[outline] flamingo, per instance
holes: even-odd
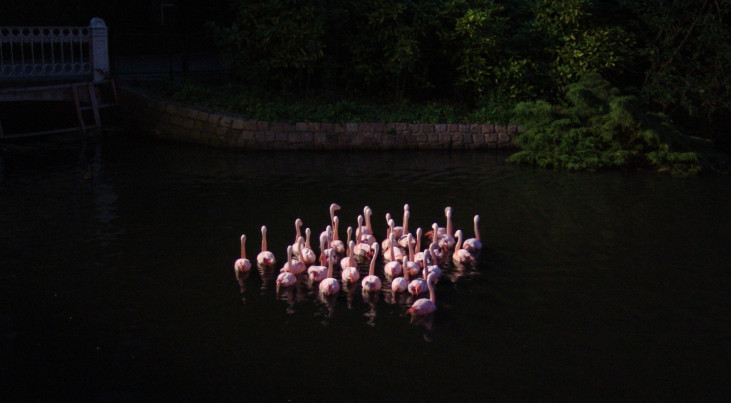
[[[293,248],[293,253],[295,257],[299,257],[299,239],[301,236],[301,232],[300,228],[303,224],[301,219],[297,218],[295,221],[295,229],[296,231],[294,243],[292,244]]]
[[[416,239],[414,245],[414,256],[412,260],[417,263],[420,267],[424,268],[424,252],[420,251],[421,245],[421,238],[423,234],[423,230],[420,226],[416,231]]]
[[[440,266],[439,268],[438,261],[440,260],[442,252],[437,243],[432,243],[429,248],[431,258],[436,256],[432,265],[427,264],[425,268],[426,273],[430,274],[434,273],[436,277],[435,276],[435,280],[438,280],[441,276],[442,272]],[[427,263],[426,259],[424,263]]]
[[[369,270],[369,275],[364,277],[361,284],[364,292],[378,292],[381,288],[381,280],[375,274],[375,266],[378,253],[379,247],[378,243],[374,243],[372,246],[374,253],[370,263]]]
[[[333,218],[332,236],[332,240],[330,243],[330,247],[334,250],[336,254],[340,257],[344,256],[346,251],[345,245],[343,241],[339,239],[338,230],[339,223],[339,219],[336,215]]]
[[[267,249],[267,240],[266,236],[267,232],[267,227],[262,225],[261,230],[262,235],[261,252],[257,256],[257,263],[258,267],[262,269],[273,270],[276,264],[276,260],[273,253]]]
[[[311,266],[316,262],[317,258],[316,254],[310,247],[306,246],[306,243],[303,237],[300,237],[298,241],[299,249],[299,258],[298,260],[306,266]],[[309,228],[308,228],[306,232],[309,232]]]
[[[436,276],[434,273],[430,273],[427,280],[427,284],[429,291],[429,298],[421,298],[415,301],[411,307],[406,311],[412,315],[412,321],[417,317],[421,318],[430,314],[434,313],[436,310],[436,297],[434,287],[435,279],[432,278]]]
[[[381,244],[381,250],[385,253],[391,246],[391,239],[390,234],[394,231],[395,223],[391,217],[390,213],[386,213],[386,219],[387,227],[385,237]]]
[[[402,229],[402,235],[398,239],[398,243],[402,248],[407,249],[407,235],[409,234],[408,223],[410,215],[409,205],[405,203],[404,207],[404,211]],[[412,240],[413,242],[413,237]]]
[[[353,258],[354,252],[355,242],[350,240],[349,245],[349,257],[344,258],[341,262],[341,274],[342,280],[344,284],[356,284],[359,279],[360,275],[354,257]]]
[[[444,234],[438,237],[439,241],[439,245],[443,250],[447,251],[453,249],[455,245],[455,239],[453,235],[452,212],[452,207],[445,207],[446,225],[446,229]]]
[[[461,229],[457,230],[455,234],[457,238],[457,241],[455,245],[455,249],[452,256],[453,263],[457,266],[471,265],[474,264],[474,258],[468,250],[462,248],[462,240],[463,234]]]
[[[357,260],[361,262],[365,262],[370,261],[371,256],[372,252],[371,248],[371,244],[375,242],[375,237],[371,234],[366,233],[368,228],[362,225],[363,216],[359,215],[358,218],[359,227],[356,231],[356,241],[353,253],[353,255]]]
[[[332,228],[329,224],[325,230],[320,234],[321,240],[321,245],[324,245],[325,245],[325,249],[322,252],[320,257],[322,265],[327,265],[327,259],[333,259],[335,264],[337,261],[337,256],[333,248],[330,246],[332,238]],[[321,239],[324,235],[326,242],[323,244]]]
[[[409,283],[408,288],[409,293],[414,297],[418,297],[422,292],[426,291],[427,284],[426,283],[427,274],[426,263],[431,257],[430,252],[427,250],[423,252],[425,261],[425,266],[422,277],[416,277]]]
[[[234,266],[235,272],[237,277],[241,274],[248,273],[251,269],[251,262],[246,257],[246,252],[245,248],[246,240],[246,235],[242,234],[240,238],[241,246],[241,257],[235,261]]]
[[[391,244],[395,246],[389,248],[389,261],[385,264],[384,268],[384,272],[387,277],[390,278],[398,277],[402,271],[402,265],[396,259],[395,253],[394,249],[397,249],[396,245],[394,232],[390,233]]]
[[[347,252],[345,257],[340,260],[340,265],[341,269],[348,267],[356,267],[357,265],[354,256],[354,250],[355,242],[350,240],[348,242],[348,247]]]
[[[332,203],[329,208],[330,218],[330,224],[327,226],[331,229],[335,227],[334,221],[335,215],[335,211],[337,211],[341,209],[341,207],[336,203]],[[330,233],[329,231],[328,236],[332,236],[332,235],[331,231]]]
[[[372,229],[370,217],[371,217],[373,213],[371,208],[367,206],[365,206],[364,210],[364,214],[366,230],[366,234],[369,235],[374,235],[373,229]]]
[[[417,276],[421,270],[421,266],[414,260],[413,237],[411,234],[408,234],[408,258],[404,257],[404,261],[403,265],[404,269],[404,276],[406,276],[407,271],[409,276]]]
[[[406,291],[410,282],[410,273],[408,268],[411,263],[415,263],[409,260],[409,255],[404,255],[403,262],[403,277],[397,277],[392,280],[391,284],[391,288],[394,294],[399,293]],[[407,235],[411,238],[411,233]]]
[[[331,259],[328,259],[328,269],[326,274],[326,278],[321,281],[319,285],[319,291],[321,295],[326,296],[332,296],[337,295],[340,289],[340,285],[338,281],[333,278],[333,263]]]
[[[395,231],[389,231],[388,239],[384,240],[383,244],[384,257],[388,262],[392,258],[398,261],[402,261],[403,259],[404,252],[402,248],[400,248],[395,240],[396,238]],[[395,225],[393,218],[389,222],[389,227],[393,229],[394,223]],[[394,254],[386,253],[391,250],[393,250]]]
[[[304,273],[306,270],[306,265],[300,261],[294,260],[292,256],[289,256],[290,248],[292,248],[292,255],[294,254],[294,248],[291,244],[287,249],[288,255],[288,260],[283,266],[280,270],[280,272],[288,272],[297,275]]]
[[[325,251],[327,244],[327,237],[324,233],[320,235],[320,264],[310,266],[307,270],[309,279],[313,282],[318,282],[323,280],[326,276],[327,271],[328,267],[326,266],[328,259],[325,255]]]
[[[437,223],[432,223],[432,242],[429,247],[433,257],[436,261],[440,261],[445,256],[444,249],[440,243],[440,237],[436,235],[438,230],[438,226]],[[432,250],[432,246],[436,244],[438,251]]]
[[[365,262],[369,261],[372,256],[372,252],[371,245],[364,242],[360,242],[355,245],[354,251],[354,255],[359,262]]]
[[[358,226],[355,232],[356,243],[361,242],[365,242],[370,239],[368,237],[373,235],[368,227],[364,223],[364,216],[362,215],[358,215],[357,220]],[[367,205],[364,209],[364,213],[368,209]]]
[[[276,294],[278,299],[280,288],[285,288],[292,287],[297,281],[295,274],[284,270],[284,267],[276,279]],[[287,263],[291,266],[294,262],[292,258],[293,254],[293,248],[290,244],[287,249],[288,262]]]
[[[474,255],[478,255],[482,248],[482,245],[478,226],[480,218],[480,215],[475,215],[473,219],[475,237],[464,240],[462,247],[467,250]]]

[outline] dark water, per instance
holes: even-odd
[[[638,173],[573,173],[538,170],[504,163],[505,154],[485,152],[365,153],[254,153],[223,151],[118,136],[5,148],[0,158],[0,371],[4,396],[20,400],[91,400],[342,401],[380,399],[409,401],[506,400],[593,400],[689,398],[702,401],[727,394],[731,359],[728,328],[731,255],[731,180],[727,177],[676,178]],[[261,224],[269,226],[269,246],[283,263],[286,245],[294,240],[294,220],[299,217],[317,236],[329,220],[328,205],[340,203],[341,237],[367,204],[374,210],[373,222],[379,241],[385,232],[385,212],[400,220],[404,203],[411,205],[411,229],[444,223],[443,207],[453,206],[455,226],[472,235],[472,216],[479,213],[485,249],[475,272],[460,278],[444,276],[437,287],[437,308],[432,329],[408,321],[405,304],[394,304],[386,293],[372,305],[355,293],[349,307],[347,294],[341,291],[330,317],[325,306],[305,291],[294,304],[275,298],[272,283],[266,291],[256,270],[245,282],[244,304],[233,271],[241,233],[247,233],[249,258],[253,260],[259,248]]]

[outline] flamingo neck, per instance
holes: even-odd
[[[428,279],[427,280],[427,284],[430,294],[430,301],[433,303],[437,302],[436,301],[436,297],[433,282]]]
[[[475,238],[476,240],[480,240],[479,227],[478,229],[479,216],[475,216],[474,223],[474,228]]]

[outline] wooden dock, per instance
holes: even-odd
[[[118,104],[116,86],[109,70],[107,28],[103,20],[94,17],[88,27],[0,27],[0,102],[49,101],[73,102],[77,124],[73,126],[20,133],[7,133],[0,122],[0,140],[78,131],[85,134],[89,130],[102,128],[101,109]]]

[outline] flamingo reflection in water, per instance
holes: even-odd
[[[429,298],[420,298],[413,303],[412,307],[407,310],[407,313],[411,315],[411,323],[423,324],[427,329],[431,330],[433,327],[433,317],[436,310],[436,301],[435,284],[437,281],[436,274],[430,273],[427,279],[427,283],[429,291]]]
[[[333,276],[333,264],[332,259],[328,259],[328,268],[326,276],[319,284],[319,293],[320,299],[324,302],[328,309],[328,317],[332,316],[334,309],[334,304],[340,289],[340,284]]]
[[[241,257],[236,260],[234,264],[235,275],[240,287],[240,291],[241,297],[243,302],[246,302],[245,295],[246,288],[245,285],[245,280],[249,277],[251,269],[251,263],[248,258],[247,260],[245,246],[246,248],[246,235],[242,234],[240,238],[241,250]]]
[[[375,267],[378,256],[379,247],[378,243],[374,243],[372,246],[374,253],[371,259],[369,270],[369,274],[365,277],[363,279],[361,283],[363,300],[368,303],[370,307],[370,311],[364,315],[370,318],[368,322],[369,325],[375,325],[376,309],[376,304],[380,294],[379,292],[381,288],[381,281],[379,277],[375,275]]]
[[[261,230],[262,237],[261,246],[261,250],[257,256],[257,266],[262,280],[261,291],[262,295],[267,291],[269,282],[273,279],[274,271],[276,264],[276,259],[273,253],[268,250],[267,241],[267,227],[262,225]]]
[[[288,260],[284,267],[281,270],[276,280],[276,295],[277,299],[281,299],[281,293],[283,290],[286,294],[286,299],[289,304],[288,312],[291,313],[295,300],[294,292],[295,286],[298,282],[296,275],[287,269],[294,266],[296,262],[293,259],[293,248],[291,244],[287,249],[287,254]]]

